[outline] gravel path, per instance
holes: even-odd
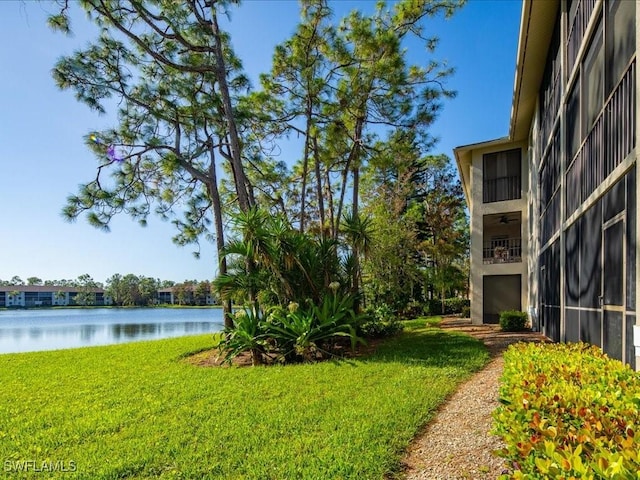
[[[442,324],[442,328],[465,332],[483,341],[487,346],[493,358],[487,366],[462,385],[441,408],[435,418],[413,442],[404,460],[406,480],[496,479],[506,468],[502,459],[491,453],[502,447],[500,440],[489,433],[492,426],[491,412],[498,406],[498,386],[503,367],[502,353],[509,344],[521,341],[548,341],[542,334],[530,332],[520,333],[510,333],[500,332],[496,325],[471,326],[469,320],[445,319]]]

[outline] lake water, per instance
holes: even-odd
[[[56,309],[0,310],[0,353],[26,352],[111,344],[217,332],[223,329],[222,309],[208,308],[199,309],[189,308],[132,308],[128,309],[112,308],[94,308],[92,309]]]

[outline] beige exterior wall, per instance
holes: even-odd
[[[528,229],[529,219],[527,198],[528,184],[528,159],[526,142],[507,142],[500,144],[493,144],[489,147],[482,148],[482,146],[471,151],[470,180],[470,196],[469,200],[471,232],[471,249],[470,253],[471,271],[471,319],[473,324],[483,324],[483,276],[488,275],[508,275],[517,274],[521,275],[521,302],[523,310],[528,309],[528,270],[527,266],[528,248]],[[521,148],[521,173],[522,177],[521,192],[521,199],[488,203],[483,203],[483,155],[509,149]],[[484,231],[483,224],[485,215],[507,213],[521,211],[522,262],[498,264],[484,264],[483,259]]]

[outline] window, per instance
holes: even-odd
[[[510,150],[483,155],[483,202],[487,203],[521,198],[521,149]]]

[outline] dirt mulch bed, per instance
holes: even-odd
[[[227,367],[231,366],[240,367],[248,367],[252,366],[252,361],[250,353],[245,352],[235,357],[230,363],[224,361],[224,356],[219,349],[216,348],[207,350],[186,357],[184,361],[193,365],[201,367]],[[355,350],[351,349],[350,345],[344,345],[338,349],[335,356],[324,356],[316,361],[323,361],[335,359],[353,359],[373,354],[384,339],[367,339],[366,345],[358,344]],[[273,364],[277,362],[266,361],[265,365]]]
[[[444,317],[440,327],[446,330],[453,330],[466,333],[484,342],[493,358],[502,353],[510,344],[522,341],[549,341],[542,334],[533,332],[501,332],[498,325],[472,325],[469,319],[461,319],[457,317]],[[211,349],[186,357],[185,361],[191,364],[202,367],[210,367],[231,366],[224,362],[224,357],[218,349]],[[354,352],[346,344],[338,357],[351,358],[356,358],[369,355],[375,352],[378,346],[385,339],[368,339],[366,345],[359,345]],[[241,367],[252,366],[250,353],[244,353],[234,358],[230,365]]]

